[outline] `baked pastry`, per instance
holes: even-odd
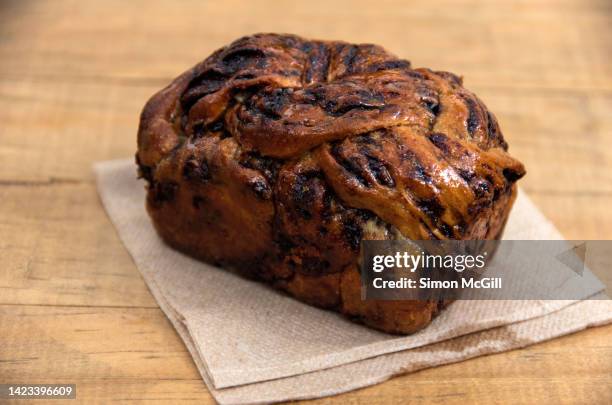
[[[397,58],[377,45],[306,40],[292,35],[260,34],[237,39],[183,74],[149,100],[140,117],[137,159],[140,176],[148,181],[147,209],[159,234],[170,245],[193,256],[267,282],[308,303],[338,311],[378,329],[396,333],[412,333],[426,326],[446,303],[434,301],[361,301],[357,261],[362,239],[494,239],[500,235],[516,194],[515,182],[525,174],[524,166],[507,154],[507,146],[494,116],[475,95],[462,87],[462,79],[451,73],[411,68],[409,61]]]

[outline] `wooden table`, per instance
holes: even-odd
[[[172,78],[220,46],[244,34],[262,31],[292,32],[312,37],[379,43],[417,65],[463,73],[466,85],[478,93],[497,115],[513,152],[529,169],[522,186],[567,238],[612,239],[612,4],[608,0],[510,1],[490,3],[473,0],[394,2],[341,2],[310,0],[301,3],[172,1],[92,1],[2,1],[0,10],[0,383],[77,383],[78,398],[89,403],[116,400],[136,402],[213,402],[181,341],[156,304],[106,216],[97,197],[91,169],[92,161],[133,156],[138,113],[149,96]],[[612,326],[593,329],[523,349],[419,372],[323,401],[369,403],[414,401],[431,403],[500,402],[603,403],[612,401]]]

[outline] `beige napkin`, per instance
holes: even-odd
[[[453,304],[422,332],[409,336],[397,336],[381,333],[351,322],[336,314],[305,305],[262,284],[246,280],[193,259],[169,248],[157,237],[144,208],[144,184],[135,178],[136,169],[131,159],[98,163],[95,167],[101,199],[112,221],[154,296],[186,344],[204,380],[217,401],[223,404],[259,403],[331,395],[377,383],[397,374],[523,346],[612,321],[612,300],[571,301],[460,301]],[[524,194],[520,192],[505,232],[505,239],[560,239],[561,235],[543,216]]]

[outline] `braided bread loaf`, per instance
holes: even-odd
[[[427,325],[445,303],[430,301],[361,301],[357,261],[361,239],[487,239],[499,237],[515,196],[515,182],[526,173],[521,163],[510,156],[496,120],[479,99],[462,87],[462,79],[450,73],[411,68],[408,61],[397,58],[378,46],[306,40],[292,35],[261,34],[242,38],[221,49],[179,77],[149,100],[141,114],[137,158],[140,175],[148,181],[147,209],[158,232],[168,244],[201,259],[265,281],[310,304],[337,310],[376,328],[394,333],[411,333]]]

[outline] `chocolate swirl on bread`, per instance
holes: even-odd
[[[175,80],[149,100],[141,114],[137,159],[140,175],[148,181],[147,209],[159,234],[170,245],[199,258],[267,282],[310,304],[336,310],[387,332],[411,333],[427,325],[446,303],[431,301],[361,301],[357,260],[362,239],[492,239],[500,236],[516,192],[515,182],[525,174],[524,166],[507,153],[507,146],[494,116],[475,95],[462,87],[462,79],[451,73],[411,68],[409,61],[399,59],[376,45],[306,40],[292,35],[259,34],[240,39],[219,50]]]

